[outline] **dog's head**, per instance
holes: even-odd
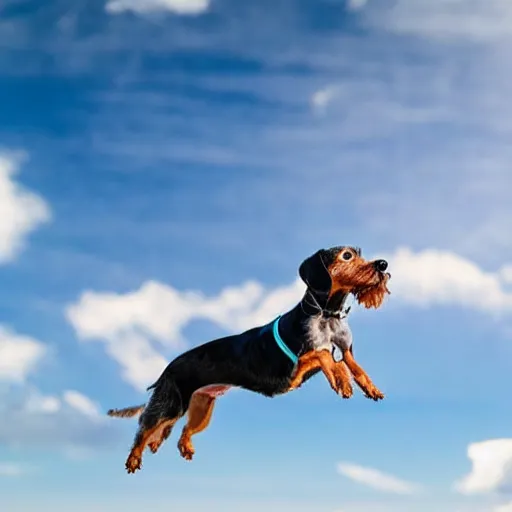
[[[386,294],[390,293],[387,287],[387,282],[391,276],[386,271],[389,263],[382,259],[367,261],[361,256],[361,249],[347,246],[339,246],[328,249],[322,249],[303,261],[299,268],[299,275],[315,298],[321,308],[325,308],[328,302],[333,296],[342,294],[346,295],[353,294],[358,302],[368,308],[380,308]]]

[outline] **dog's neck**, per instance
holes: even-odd
[[[320,319],[326,320],[328,324],[342,325],[346,324],[345,318],[348,312],[348,308],[344,310],[344,304],[349,294],[340,295],[336,294],[330,298],[326,297],[318,297],[318,295],[308,289],[302,299],[296,306],[286,313],[280,319],[279,328],[285,342],[290,349],[294,354],[299,355],[318,346],[318,343],[312,343],[311,336],[312,321],[314,322]],[[333,323],[328,321],[333,319]],[[325,339],[324,335],[321,339]]]
[[[342,292],[337,292],[330,297],[322,297],[310,289],[308,288],[300,303],[300,305],[304,313],[309,316],[315,316],[319,314],[326,318],[340,318],[344,313],[343,308],[349,294]]]

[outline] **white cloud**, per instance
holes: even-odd
[[[22,250],[29,234],[43,223],[50,220],[50,209],[42,198],[18,184],[13,178],[19,166],[20,158],[0,154],[0,264],[12,261]]]
[[[60,399],[54,396],[45,396],[41,394],[36,390],[30,392],[25,404],[25,409],[27,413],[31,413],[36,414],[40,413],[49,414],[53,414],[57,412],[61,409],[62,404]]]
[[[512,284],[512,265],[505,265],[500,271],[500,276],[504,283],[511,284]]]
[[[44,395],[39,390],[26,387],[23,390],[6,394],[0,402],[0,417],[10,420],[0,422],[0,443],[8,446],[25,448],[31,446],[39,446],[47,448],[57,448],[66,454],[88,453],[106,445],[110,445],[118,441],[115,426],[109,423],[107,417],[101,414],[99,407],[89,398],[76,391],[65,391],[57,396]]]
[[[100,410],[97,404],[90,399],[84,395],[76,391],[70,390],[64,392],[63,396],[63,400],[70,406],[79,412],[86,416],[93,419],[97,419],[101,418]]]
[[[27,383],[27,377],[34,373],[38,364],[47,351],[45,345],[29,337],[17,334],[0,325],[0,380],[4,385],[0,387],[0,417],[9,419],[0,423],[0,445],[16,446],[37,445],[44,446],[55,445],[66,453],[75,450],[88,450],[96,445],[114,442],[113,430],[106,425],[107,418],[102,415],[99,407],[90,399],[77,391],[67,390],[60,394],[47,395]],[[0,477],[3,470],[0,464]]]
[[[350,10],[354,10],[355,11],[363,9],[367,4],[369,0],[348,0],[347,5]]]
[[[0,477],[16,477],[21,476],[24,472],[21,466],[14,464],[4,463],[0,463]]]
[[[208,10],[210,4],[210,0],[109,0],[106,5],[106,9],[108,13],[116,14],[128,11],[132,11],[138,13],[147,13],[159,11],[169,11],[177,14],[186,15],[198,15]]]
[[[139,290],[125,294],[103,293],[88,291],[83,294],[77,303],[68,307],[66,312],[68,319],[75,329],[79,338],[84,341],[103,341],[108,354],[121,365],[123,378],[138,389],[142,390],[155,379],[169,361],[159,352],[163,348],[176,352],[184,349],[186,345],[181,333],[185,326],[195,319],[206,319],[229,331],[234,332],[264,324],[291,307],[299,300],[306,287],[298,278],[293,284],[266,292],[260,284],[252,281],[244,283],[237,287],[226,288],[214,297],[206,297],[201,292],[179,291],[170,286],[153,281],[145,282]]]
[[[509,503],[500,505],[499,505],[494,508],[493,512],[512,512],[512,502]]]
[[[286,311],[299,301],[305,290],[304,284],[298,278],[290,284],[267,291],[260,283],[252,281],[222,290],[217,296],[207,297],[200,292],[175,290],[172,286],[154,281],[147,281],[137,290],[125,294],[85,291],[77,302],[67,307],[66,314],[81,341],[103,341],[109,356],[120,364],[124,380],[140,390],[151,384],[168,363],[168,356],[185,349],[187,345],[182,335],[183,329],[192,321],[197,319],[208,320],[233,334],[270,321],[278,314]],[[512,312],[512,291],[507,291],[501,271],[493,272],[484,271],[476,264],[453,253],[431,249],[414,253],[410,249],[400,248],[388,257],[392,278],[389,285],[393,300],[417,307],[442,306],[455,306],[469,308],[492,314]]]
[[[383,23],[396,32],[417,34],[434,38],[459,38],[481,41],[489,41],[512,37],[512,4],[506,0],[397,0],[393,5],[392,9],[379,9],[375,17],[375,23]]]
[[[354,481],[384,492],[399,494],[413,494],[419,491],[421,487],[416,484],[403,480],[375,469],[348,463],[339,463],[337,467],[339,473],[344,476]]]
[[[429,249],[415,253],[406,248],[401,248],[388,257],[392,276],[389,287],[394,297],[411,304],[419,306],[440,305],[455,305],[478,310],[489,313],[512,313],[512,292],[506,290],[506,284],[501,271],[493,272],[485,271],[474,263],[451,252]]]
[[[311,99],[311,103],[314,109],[319,112],[324,112],[327,107],[335,98],[339,91],[338,86],[330,85],[318,90],[312,95]]]
[[[496,439],[470,444],[466,453],[473,464],[470,473],[455,483],[455,490],[466,495],[481,493],[486,493],[497,492],[509,489],[512,482],[512,439],[505,438],[503,439]]]
[[[23,382],[29,373],[34,369],[45,353],[46,349],[44,345],[38,341],[29,337],[17,334],[6,328],[0,325],[0,381],[4,380],[18,382]]]

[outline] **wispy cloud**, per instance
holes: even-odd
[[[437,39],[466,39],[472,41],[490,42],[512,37],[512,7],[510,2],[499,0],[474,0],[462,1],[440,0],[399,0],[393,3],[393,9],[376,10],[375,16],[380,15],[379,23],[383,23],[387,27],[398,32],[425,36]]]
[[[12,463],[0,463],[0,477],[18,477],[23,475],[25,471],[20,465]]]
[[[67,391],[52,395],[46,395],[31,387],[27,386],[22,389],[12,389],[8,395],[4,396],[0,408],[0,414],[9,420],[0,422],[0,443],[9,447],[42,447],[56,449],[64,453],[87,452],[94,451],[108,445],[116,444],[117,434],[114,426],[108,423],[106,417],[101,416],[98,407],[87,397],[74,391]]]
[[[379,470],[350,463],[342,463],[338,464],[337,469],[340,474],[354,481],[383,492],[407,495],[417,493],[422,488],[418,485],[380,471]]]
[[[37,375],[38,367],[48,350],[45,344],[30,337],[19,334],[0,325],[0,378],[2,394],[0,402],[0,416],[6,420],[0,423],[0,443],[9,446],[55,446],[63,450],[94,447],[96,443],[102,444],[114,441],[112,430],[105,424],[106,418],[101,415],[98,405],[82,393],[72,390],[46,395],[29,382]]]
[[[345,31],[322,33],[299,26],[295,2],[278,2],[271,12],[261,3],[240,3],[236,15],[223,10],[228,2],[218,2],[219,24],[205,29],[198,21],[170,15],[156,27],[133,16],[113,17],[91,37],[84,38],[75,33],[54,32],[38,39],[28,25],[4,32],[4,45],[12,44],[12,34],[26,34],[19,39],[23,49],[41,49],[39,59],[47,65],[46,55],[54,55],[55,72],[96,74],[112,78],[116,85],[104,98],[95,98],[83,119],[93,150],[86,155],[96,163],[108,161],[114,169],[140,169],[202,164],[232,169],[233,174],[246,169],[272,170],[250,189],[247,200],[261,206],[270,187],[280,188],[283,212],[300,199],[303,208],[324,218],[338,209],[343,198],[345,225],[374,243],[392,248],[402,243],[418,248],[431,246],[448,248],[481,261],[494,263],[512,248],[512,239],[505,235],[512,220],[512,210],[507,193],[510,186],[510,137],[512,113],[508,96],[511,72],[501,38],[472,52],[474,42],[465,39],[448,53],[444,44],[424,44],[422,32],[398,30],[396,19],[413,19],[430,28],[440,18],[452,16],[450,28],[471,27],[471,8],[460,2],[402,0],[392,9],[388,2],[369,2],[356,16],[370,25],[364,37]],[[313,215],[301,222],[303,237],[334,237],[340,233],[335,221],[319,226]],[[495,2],[471,1],[471,5],[494,21],[507,9]],[[181,55],[156,73],[147,73],[145,62],[156,62],[165,54]],[[205,49],[207,65],[197,65],[193,56]],[[190,72],[184,71],[182,59],[192,51]],[[311,107],[330,112],[312,120]],[[233,74],[215,73],[216,66],[229,66]],[[25,67],[18,64],[2,67],[16,72]],[[272,220],[262,219],[270,225],[265,236],[273,236]],[[329,83],[341,86],[334,97]],[[187,130],[181,130],[183,115],[188,119]],[[275,218],[272,206],[266,208],[270,219]],[[30,61],[36,71],[44,64]],[[313,180],[310,169],[322,174]],[[131,56],[127,61],[118,57],[126,53]],[[52,141],[45,141],[45,146],[51,151]],[[227,106],[221,99],[232,98]],[[286,187],[292,178],[295,187]],[[81,142],[67,141],[74,147]]]
[[[62,406],[62,402],[60,398],[56,396],[44,395],[35,390],[31,390],[28,394],[24,406],[25,411],[29,414],[53,414],[58,412]]]
[[[347,0],[347,5],[350,10],[357,11],[362,9],[368,4],[369,0]]]
[[[0,381],[4,381],[23,382],[29,373],[33,371],[46,352],[46,348],[44,344],[30,337],[18,334],[4,326],[0,325]]]
[[[0,153],[0,264],[10,262],[22,251],[31,232],[50,219],[50,209],[46,202],[38,195],[19,184],[15,179],[15,175],[19,168],[21,161],[20,155],[9,155]]]
[[[82,414],[94,420],[101,419],[102,417],[99,406],[95,403],[89,398],[81,393],[73,390],[68,390],[63,393],[63,401],[73,408]]]
[[[338,92],[338,87],[331,85],[318,90],[312,95],[311,100],[312,105],[314,109],[318,112],[323,113],[329,104],[333,101],[336,96]]]
[[[108,0],[106,6],[107,13],[118,14],[127,11],[132,11],[138,13],[146,13],[162,11],[167,11],[182,15],[196,15],[205,12],[208,8],[210,4],[210,0]]]

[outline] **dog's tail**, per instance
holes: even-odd
[[[131,418],[141,414],[144,410],[148,404],[142,404],[135,406],[128,407],[121,409],[112,409],[108,410],[107,415],[112,417],[127,418]],[[147,392],[153,390],[160,384],[164,381],[164,374],[162,374],[156,382],[147,388]],[[172,379],[167,385],[175,388],[175,384]]]
[[[147,404],[141,404],[143,405],[133,406],[121,409],[110,409],[107,413],[108,416],[114,417],[127,418],[131,418],[142,413],[146,405]]]

